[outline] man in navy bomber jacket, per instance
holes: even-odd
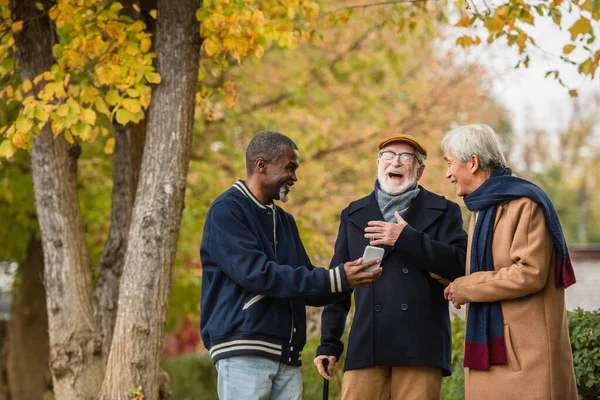
[[[306,341],[305,305],[320,306],[339,300],[344,293],[355,287],[367,287],[381,276],[381,269],[371,272],[363,271],[379,260],[361,264],[361,258],[328,268],[314,268],[304,248],[294,218],[275,204],[273,200],[287,201],[291,186],[297,181],[296,170],[299,166],[299,154],[295,142],[278,132],[264,131],[258,133],[250,142],[246,151],[247,179],[239,181],[214,201],[207,215],[200,252],[203,270],[201,301],[201,337],[218,371],[218,395],[221,400],[258,399],[302,399],[301,353]]]

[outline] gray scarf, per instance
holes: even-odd
[[[407,211],[412,201],[420,192],[420,188],[416,185],[415,188],[407,190],[407,191],[398,195],[390,195],[381,188],[377,180],[375,183],[375,188],[376,198],[381,212],[386,222],[390,222],[394,223],[397,222],[394,214],[397,210],[401,216]]]

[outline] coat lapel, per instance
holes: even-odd
[[[411,205],[403,217],[409,225],[418,231],[424,232],[443,212],[446,207],[446,201],[443,197],[434,195],[421,187],[420,193],[413,201]],[[349,210],[349,218],[350,222],[363,232],[369,221],[385,221],[381,212],[373,191],[370,195],[352,204]],[[384,247],[385,252],[383,258],[385,258],[391,251],[393,247],[386,245]],[[368,239],[364,238],[364,246],[369,244]]]

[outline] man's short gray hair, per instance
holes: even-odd
[[[502,152],[498,138],[492,128],[484,124],[473,124],[456,128],[448,132],[442,140],[442,150],[447,149],[462,162],[466,162],[472,155],[478,155],[481,169],[487,171],[502,167],[506,167],[506,160]]]

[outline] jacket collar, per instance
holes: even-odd
[[[447,206],[446,204],[447,200],[443,197],[430,192],[419,185],[420,191],[416,198],[412,201],[409,208],[403,217],[408,224],[417,231],[424,231],[443,213]],[[348,211],[350,222],[362,230],[367,226],[369,221],[377,220],[382,221],[384,220],[376,198],[374,190],[371,194],[350,204]],[[391,246],[384,246],[386,252],[384,258],[391,250]],[[368,245],[368,239],[364,240]]]
[[[232,185],[232,187],[238,190],[246,197],[252,200],[255,204],[256,205],[262,209],[267,209],[267,206],[260,202],[252,193],[245,184],[245,181],[241,180],[238,180],[237,182]]]

